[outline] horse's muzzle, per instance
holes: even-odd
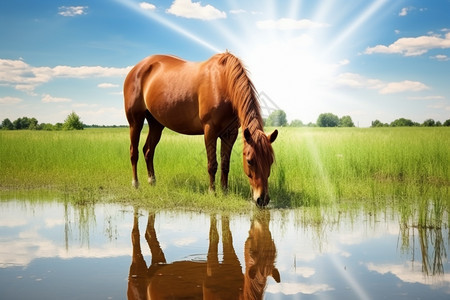
[[[261,196],[257,198],[256,202],[257,206],[262,208],[263,207],[264,207],[269,203],[270,199],[271,198],[267,195],[261,195]]]

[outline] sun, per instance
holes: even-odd
[[[275,35],[262,43],[257,41],[243,51],[242,58],[250,73],[252,80],[259,92],[264,92],[282,109],[288,114],[288,119],[304,119],[309,122],[316,118],[319,107],[324,100],[330,97],[329,90],[333,83],[337,70],[344,62],[338,63],[329,61],[329,58],[321,56],[321,43],[310,35],[305,33],[287,37],[279,37]]]

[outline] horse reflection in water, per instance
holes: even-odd
[[[148,268],[143,256],[140,244],[140,232],[138,226],[138,213],[135,211],[132,233],[133,254],[128,285],[128,299],[258,299],[262,299],[268,276],[272,276],[276,282],[280,282],[280,275],[274,264],[276,256],[276,248],[269,230],[270,215],[268,211],[263,211],[254,216],[245,245],[245,274],[243,274],[241,266],[233,247],[232,235],[230,230],[228,217],[222,216],[222,235],[223,259],[219,262],[219,234],[217,228],[217,222],[215,214],[210,217],[209,245],[207,257],[207,261],[179,261],[168,264],[158,241],[154,227],[155,217],[154,213],[149,214],[145,237],[151,252],[151,264]]]

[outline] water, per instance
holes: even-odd
[[[205,297],[231,299],[244,295],[253,295],[267,299],[448,299],[450,295],[450,265],[448,259],[449,234],[447,226],[422,228],[404,226],[396,213],[368,214],[361,211],[346,214],[332,211],[278,210],[227,216],[171,211],[151,212],[114,204],[74,205],[58,202],[0,201],[0,299],[146,299],[150,295],[155,298],[178,299],[182,297],[193,299]]]

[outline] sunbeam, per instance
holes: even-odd
[[[128,0],[115,0],[118,2],[127,7],[148,18],[153,20],[183,36],[200,45],[210,50],[215,53],[219,53],[223,51],[222,50],[189,31],[181,27],[175,23],[157,14],[147,10],[142,9],[137,2],[135,2]]]
[[[357,298],[363,300],[367,300],[371,299],[367,293],[364,289],[362,284],[358,283],[358,282],[351,273],[351,270],[346,270],[345,266],[342,262],[337,256],[336,254],[332,254],[334,255],[330,255],[330,259],[335,268],[339,273],[345,280],[353,291],[354,291],[357,296]]]
[[[314,163],[320,179],[325,187],[325,191],[327,199],[325,200],[330,201],[334,200],[335,196],[335,190],[330,180],[329,175],[326,170],[324,166],[323,162],[319,155],[319,151],[315,143],[311,134],[305,134],[305,139],[307,147]]]
[[[357,29],[362,27],[361,25],[367,21],[389,1],[387,0],[378,0],[374,2],[349,25],[345,30],[340,33],[328,47],[326,52],[329,53],[332,51],[348,38],[349,38],[351,34],[355,32]]]

